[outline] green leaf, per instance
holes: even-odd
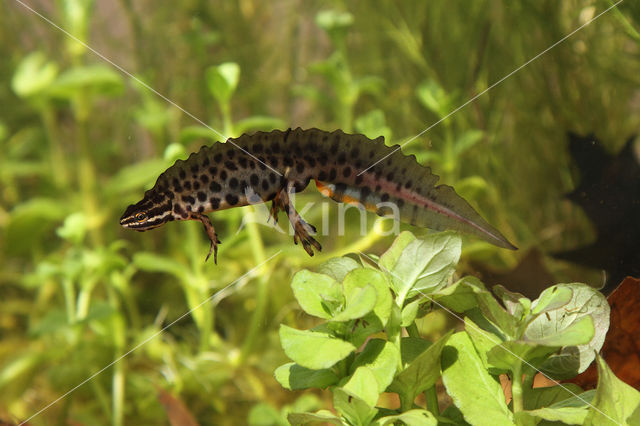
[[[70,99],[76,96],[81,92],[89,91],[93,94],[100,95],[120,95],[124,90],[124,82],[121,75],[108,66],[102,65],[89,65],[85,66],[77,66],[69,69],[60,75],[48,90],[48,94],[55,97],[66,99]]]
[[[578,319],[574,322],[568,325],[566,328],[553,330],[555,333],[537,338],[527,338],[527,341],[535,344],[547,346],[571,346],[584,345],[590,342],[593,338],[595,334],[595,331],[592,318],[589,315]]]
[[[287,363],[277,368],[275,372],[275,379],[285,388],[291,390],[297,390],[311,388],[325,388],[338,382],[338,377],[332,369],[326,369],[314,370],[306,368],[294,363]]]
[[[573,290],[569,287],[561,285],[555,285],[544,290],[538,298],[532,304],[532,308],[531,313],[534,315],[538,315],[542,313],[558,309],[566,305],[571,301],[573,294]]]
[[[595,390],[584,392],[576,385],[570,383],[560,386],[555,386],[547,388],[530,389],[524,401],[526,411],[526,415],[551,422],[552,421],[560,421],[566,424],[572,424],[583,425],[589,410],[590,404],[595,394]]]
[[[134,253],[133,262],[139,269],[152,272],[161,272],[170,274],[177,278],[184,283],[189,283],[190,271],[188,266],[169,257],[148,252],[140,252],[135,254]]]
[[[461,248],[461,240],[458,234],[454,232],[442,232],[431,234],[418,240],[411,234],[403,232],[396,239],[390,249],[381,256],[379,265],[389,273],[397,296],[397,303],[401,305],[405,300],[419,293],[430,293],[445,285],[453,273],[460,256]]]
[[[267,116],[259,116],[251,116],[241,120],[236,121],[234,124],[234,129],[237,134],[241,134],[256,130],[264,130],[266,131],[285,128],[287,127],[287,122],[279,118]]]
[[[317,269],[318,272],[332,277],[338,282],[343,282],[343,281],[348,273],[353,270],[361,267],[360,263],[349,257],[336,257],[328,260],[322,264]]]
[[[354,323],[349,341],[350,340],[354,346],[359,347],[366,341],[368,337],[383,330],[385,327],[380,318],[374,312],[370,312],[360,320]],[[343,325],[347,323],[339,323]]]
[[[390,342],[380,339],[370,339],[367,343],[362,352],[358,354],[350,368],[350,372],[354,372],[358,368],[364,366],[368,368],[373,374],[376,380],[378,393],[382,393],[392,383],[400,359],[400,355],[395,345]]]
[[[425,351],[432,343],[425,339],[414,337],[407,336],[409,337],[401,337],[401,348],[402,364],[405,366],[412,362],[415,358]]]
[[[484,329],[477,324],[469,317],[465,317],[465,330],[471,339],[476,350],[486,368],[499,368],[496,366],[491,364],[488,359],[488,354],[490,350],[504,341],[501,338],[495,334],[489,331]],[[499,371],[495,372],[491,371],[492,374],[497,374],[507,372],[503,369],[498,369]]]
[[[351,425],[369,425],[378,412],[379,411],[355,395],[342,388],[335,388],[333,391],[333,397],[334,409],[340,413],[349,423]]]
[[[207,69],[205,75],[208,86],[211,93],[217,100],[221,104],[228,104],[238,84],[240,72],[240,68],[238,64],[232,62],[228,62],[216,66],[212,66]]]
[[[286,420],[279,411],[269,404],[263,402],[257,404],[251,408],[247,419],[249,426],[268,426],[287,425]]]
[[[357,268],[348,272],[344,278],[343,286],[345,295],[347,298],[355,296],[346,296],[353,294],[357,288],[372,287],[375,291],[376,298],[373,310],[374,314],[378,317],[382,326],[386,325],[390,315],[393,301],[389,288],[390,284],[384,274],[376,270],[368,268]]]
[[[538,345],[534,343],[521,341],[506,341],[496,345],[487,353],[487,361],[489,365],[500,370],[509,371],[513,371],[516,366],[525,362],[536,367],[540,365],[548,355],[558,350],[560,346],[554,347]]]
[[[303,270],[295,274],[291,285],[296,299],[304,311],[309,314],[321,318],[328,319],[332,317],[337,309],[343,302],[342,290],[339,284],[331,277],[327,275],[316,273],[307,270]]]
[[[383,136],[386,141],[391,140],[392,131],[386,124],[385,116],[383,111],[379,109],[375,109],[367,113],[356,118],[354,125],[356,130],[361,133],[372,139]]]
[[[636,425],[640,425],[640,392],[625,383],[616,377],[601,357],[597,355],[596,360],[598,368],[598,384],[592,404],[584,424],[589,425],[614,425],[619,424]]]
[[[122,168],[107,182],[104,188],[105,193],[111,196],[123,194],[136,189],[145,188],[154,183],[160,173],[170,165],[166,160],[160,159],[152,159],[132,164]]]
[[[575,397],[584,393],[582,389],[577,385],[572,383],[563,383],[565,384],[553,386],[529,389],[526,394],[527,396],[524,400],[524,410],[533,410],[538,408],[547,407],[560,402],[569,401],[564,405],[573,406],[575,405],[574,397],[578,402],[580,400]],[[581,397],[587,402],[592,399],[592,395],[587,398]],[[582,402],[577,406],[586,406],[586,402],[580,401]]]
[[[349,289],[345,288],[345,300],[344,309],[333,316],[329,321],[344,322],[356,319],[360,319],[373,310],[377,299],[375,287],[368,285],[365,287],[354,287]]]
[[[595,357],[595,352],[601,350],[609,325],[609,317],[610,309],[606,299],[601,293],[584,284],[577,283],[559,284],[554,287],[559,287],[558,292],[566,292],[567,289],[572,291],[571,301],[556,309],[547,311],[533,320],[528,326],[525,332],[525,340],[536,341],[559,333],[563,330],[569,328],[572,324],[577,323],[584,317],[589,317],[593,320],[594,334],[588,343],[573,347],[563,343],[564,348],[560,354],[550,357],[543,367],[543,371],[552,377],[559,379],[564,379],[572,377],[582,372],[588,367]],[[587,322],[580,324],[585,330],[589,327]],[[573,331],[580,331],[581,327]]]
[[[375,425],[380,426],[393,425],[398,423],[395,422],[401,422],[406,425],[435,426],[438,424],[438,420],[429,411],[421,409],[414,409],[402,413],[398,415],[388,416],[378,419]]]
[[[192,125],[194,126],[187,126],[181,129],[179,135],[179,140],[182,145],[187,145],[196,140],[201,139],[209,140],[214,141],[221,141],[221,138],[219,134],[206,127],[202,126]]]
[[[416,90],[416,94],[420,102],[429,110],[441,118],[445,117],[450,112],[452,99],[436,81],[432,80],[428,80],[428,81],[421,83]]]
[[[444,384],[455,405],[459,408],[467,422],[474,425],[514,425],[513,415],[506,404],[502,389],[498,381],[487,372],[468,335],[464,332],[458,332],[449,339],[442,352],[442,375]]]
[[[408,401],[412,402],[419,393],[434,385],[441,373],[441,365],[440,361],[441,353],[452,333],[452,330],[436,342],[432,344],[423,352],[419,355],[397,375],[389,387],[389,391],[398,393]]]
[[[482,130],[472,129],[464,132],[455,142],[454,146],[455,156],[457,157],[461,155],[480,141],[483,139],[484,133]]]
[[[34,52],[24,57],[18,65],[11,82],[11,86],[14,92],[19,96],[23,98],[40,94],[48,88],[52,84],[56,77],[58,72],[58,67],[56,63],[48,60],[43,52]]]
[[[329,411],[325,410],[321,410],[315,413],[292,413],[288,414],[287,418],[291,425],[294,426],[308,424],[306,423],[319,422],[328,423],[341,426],[344,424],[341,419]]]
[[[420,299],[417,299],[404,306],[402,310],[401,317],[401,326],[406,327],[410,326],[415,320],[417,316],[420,305]]]
[[[528,315],[531,307],[531,301],[523,295],[519,293],[509,291],[504,287],[500,285],[497,285],[493,287],[494,294],[501,299],[508,312],[518,320]]]
[[[317,370],[331,367],[336,363],[343,359],[357,348],[350,343],[337,338],[326,332],[303,330],[294,329],[285,325],[280,325],[280,337],[282,346],[286,355],[299,365],[311,369]]]
[[[506,311],[489,291],[478,288],[474,288],[477,303],[480,310],[485,318],[498,328],[501,333],[512,338],[520,337],[516,335],[515,337],[518,324],[516,318],[512,316]]]
[[[352,375],[347,382],[342,388],[351,395],[359,398],[371,407],[375,407],[379,396],[378,383],[376,376],[370,368],[366,366],[359,366]]]
[[[471,276],[466,276],[450,286],[441,289],[431,295],[432,300],[437,304],[456,312],[463,313],[477,307],[476,294],[477,291],[486,291],[486,289],[480,280]]]

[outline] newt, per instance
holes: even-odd
[[[451,229],[471,234],[500,247],[515,250],[515,246],[478,214],[470,204],[456,193],[452,186],[436,184],[439,179],[429,168],[418,163],[414,155],[406,156],[396,147],[385,145],[383,136],[372,140],[361,134],[347,134],[339,130],[328,132],[313,128],[305,130],[298,128],[284,131],[258,132],[203,147],[185,160],[178,160],[159,176],[154,186],[145,193],[143,199],[127,208],[119,221],[123,227],[143,232],[171,221],[196,220],[202,223],[210,241],[210,248],[206,260],[213,254],[217,264],[217,248],[219,241],[214,227],[207,213],[262,202],[272,201],[270,215],[276,222],[279,211],[285,211],[294,230],[294,244],[300,242],[307,253],[311,256],[322,247],[312,236],[316,229],[300,217],[291,200],[290,194],[304,190],[313,178],[320,192],[338,202],[357,203],[381,216],[398,215],[400,220],[416,226],[439,230]],[[386,156],[384,160],[369,168],[373,162]]]

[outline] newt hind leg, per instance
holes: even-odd
[[[199,220],[203,225],[208,236],[210,240],[210,247],[209,252],[205,260],[205,262],[209,259],[213,251],[214,259],[214,263],[217,264],[217,256],[218,244],[222,244],[218,238],[212,223],[210,219],[207,215],[200,213],[192,213],[191,216],[192,219]]]
[[[282,210],[286,213],[291,224],[294,230],[294,243],[297,244],[300,242],[305,250],[310,256],[314,255],[314,248],[319,251],[323,250],[320,244],[309,234],[316,233],[316,228],[304,221],[296,210],[289,196],[294,184],[292,181],[286,187],[281,189],[273,200],[270,213],[270,217],[274,217],[274,223],[277,223],[277,218],[278,212]]]

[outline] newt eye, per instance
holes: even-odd
[[[142,212],[135,214],[135,219],[139,222],[144,222],[147,218],[147,214],[143,212]]]

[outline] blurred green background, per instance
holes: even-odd
[[[285,359],[276,334],[280,322],[303,328],[312,324],[295,304],[288,284],[294,272],[335,256],[360,251],[378,254],[393,240],[373,233],[373,214],[365,237],[360,236],[358,211],[349,212],[345,236],[337,236],[336,204],[330,205],[329,236],[319,236],[324,252],[311,259],[290,237],[246,220],[265,211],[249,207],[212,214],[221,241],[218,265],[203,262],[209,244],[199,223],[173,223],[144,235],[121,229],[117,221],[127,205],[138,200],[172,162],[222,138],[203,123],[230,137],[248,131],[301,126],[385,136],[389,145],[410,139],[611,5],[610,1],[430,1],[426,2],[210,1],[155,2],[147,1],[28,0],[24,2],[126,71],[126,75],[16,1],[0,2],[0,420],[20,421],[27,418],[280,250],[276,257],[31,420],[30,424],[168,424],[171,410],[185,409],[202,424],[281,424],[291,406],[300,411],[331,406],[326,394],[299,394],[282,390],[271,374]],[[512,253],[466,238],[460,273],[506,274],[535,249],[545,253],[576,247],[593,239],[593,228],[581,209],[562,198],[580,178],[567,153],[566,131],[597,134],[612,154],[619,150],[640,121],[640,6],[626,1],[404,147],[454,187],[521,249]],[[580,280],[600,287],[602,272],[536,256],[527,281],[507,283],[513,288]],[[304,216],[313,225],[322,221],[321,196],[310,188],[297,202],[317,202]],[[172,101],[173,105],[150,91],[149,86]]]

